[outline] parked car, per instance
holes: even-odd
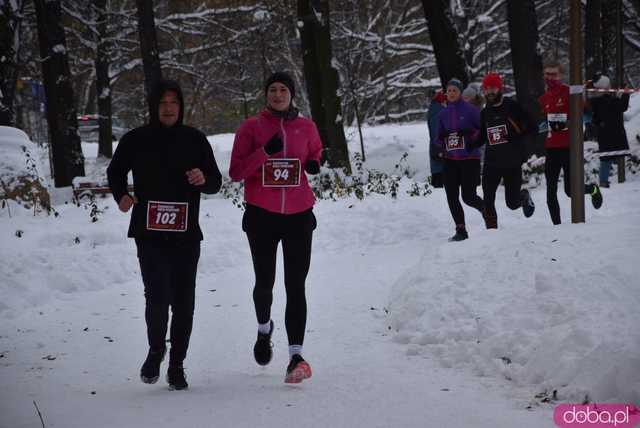
[[[97,114],[91,114],[89,115],[84,115],[78,116],[78,128],[80,137],[83,142],[93,142],[97,143],[99,140],[99,123]],[[117,141],[129,130],[122,126],[122,124],[118,118],[112,116],[112,137],[113,141]]]

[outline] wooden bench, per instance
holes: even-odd
[[[111,194],[111,190],[109,186],[105,183],[85,182],[81,182],[77,183],[74,183],[72,187],[74,196],[75,199],[79,200],[83,197],[89,197],[93,195],[99,195],[102,197],[106,197],[106,195]],[[133,185],[129,184],[127,188],[129,193],[133,194],[134,189]]]

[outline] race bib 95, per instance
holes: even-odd
[[[462,135],[460,135],[456,132],[452,132],[447,136],[446,141],[446,147],[447,151],[451,151],[461,149],[465,148],[464,147],[464,139]]]
[[[508,142],[508,133],[506,125],[502,124],[497,126],[489,127],[487,129],[487,134],[489,145],[494,145],[503,144]]]

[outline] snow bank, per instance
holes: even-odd
[[[446,243],[425,250],[420,262],[404,274],[393,286],[389,307],[391,323],[396,341],[407,345],[407,355],[424,354],[435,357],[446,367],[466,367],[480,376],[501,376],[519,385],[532,386],[551,398],[557,390],[557,399],[578,402],[586,400],[598,402],[615,401],[640,403],[640,331],[637,327],[637,311],[640,304],[638,250],[640,207],[640,185],[628,183],[625,191],[614,194],[608,192],[605,201],[612,216],[595,218],[585,225],[565,225],[558,227],[527,227],[478,235],[462,243]]]
[[[12,127],[0,126],[0,199],[4,201],[3,206],[10,200],[27,208],[31,208],[35,205],[46,208],[50,206],[50,198],[42,165],[40,161],[43,155],[42,150],[35,145],[23,131]]]

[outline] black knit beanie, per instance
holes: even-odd
[[[295,84],[292,78],[288,73],[284,72],[275,72],[266,80],[264,89],[266,94],[270,85],[276,82],[284,84],[290,90],[292,100],[295,96]]]

